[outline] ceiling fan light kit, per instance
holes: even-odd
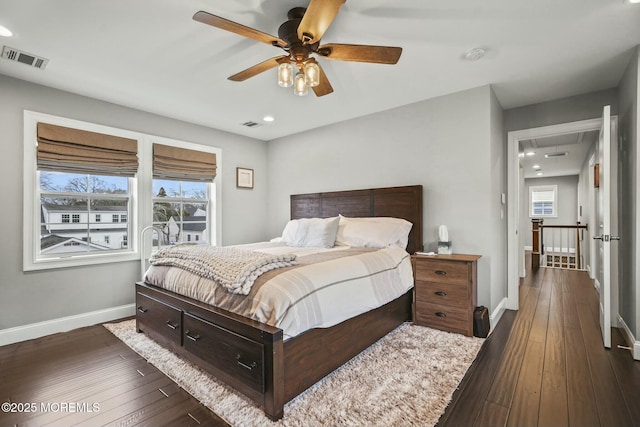
[[[275,57],[262,62],[229,77],[233,81],[243,81],[270,69],[277,67],[277,80],[280,87],[294,87],[294,94],[301,96],[306,95],[310,87],[318,97],[332,93],[333,89],[320,65],[312,55],[331,60],[386,64],[397,64],[403,48],[397,47],[345,44],[333,44],[320,45],[320,40],[335,18],[340,8],[347,0],[310,0],[308,7],[295,7],[288,12],[288,20],[279,27],[277,37],[209,13],[200,10],[193,16],[194,20],[264,43],[283,49],[287,54]]]
[[[283,62],[278,67],[278,82],[279,86],[284,87],[291,87],[293,84],[293,65],[289,62]]]

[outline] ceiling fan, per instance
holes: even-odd
[[[227,78],[233,81],[243,81],[278,66],[278,83],[284,87],[294,86],[294,93],[298,95],[306,95],[309,86],[318,97],[332,93],[333,89],[320,65],[312,55],[317,55],[326,59],[335,60],[385,64],[397,64],[403,48],[397,47],[328,43],[320,46],[320,40],[337,15],[340,8],[347,0],[310,0],[308,7],[295,7],[288,12],[288,20],[279,27],[277,37],[209,13],[200,10],[193,16],[194,20],[264,43],[283,49],[287,54],[274,57],[246,69]]]

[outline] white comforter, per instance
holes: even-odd
[[[285,339],[295,336],[307,330],[318,327],[330,327],[350,318],[381,306],[397,298],[413,287],[413,276],[409,254],[401,248],[393,247],[377,250],[338,247],[331,249],[289,247],[280,243],[264,243],[242,246],[273,254],[294,253],[301,265],[265,273],[263,282],[255,284],[249,295],[235,295],[225,291],[213,281],[175,267],[151,266],[144,277],[147,282],[195,299],[283,329]]]

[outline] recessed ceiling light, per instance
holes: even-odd
[[[270,115],[267,115],[263,117],[263,121],[266,122],[272,122],[276,119],[274,117]]]
[[[624,0],[625,3],[636,4],[640,3],[640,0]]]
[[[531,156],[535,155],[535,152],[533,151],[529,151],[525,153],[526,155],[527,156]]]
[[[486,55],[486,50],[483,48],[473,48],[466,52],[465,57],[467,60],[472,61],[477,61],[484,57],[485,53]]]
[[[533,169],[536,170],[537,170],[541,169],[540,165],[536,164],[534,166],[533,164]]]
[[[541,172],[537,172],[537,174],[535,175],[539,176],[543,176],[543,173]]]
[[[14,35],[13,34],[12,31],[5,27],[1,25],[0,26],[0,36],[6,37],[10,37]]]

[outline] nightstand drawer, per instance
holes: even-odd
[[[468,286],[464,285],[432,282],[425,282],[421,280],[417,280],[415,285],[416,287],[416,302],[421,303],[429,303],[466,308],[469,306],[469,294],[470,290]]]
[[[460,262],[436,259],[427,260],[421,259],[415,262],[415,279],[423,281],[432,281],[451,284],[467,285],[469,281],[469,270],[467,264]]]
[[[439,305],[439,304],[424,303],[416,302],[416,323],[420,325],[471,336],[472,334],[469,310],[464,308]]]

